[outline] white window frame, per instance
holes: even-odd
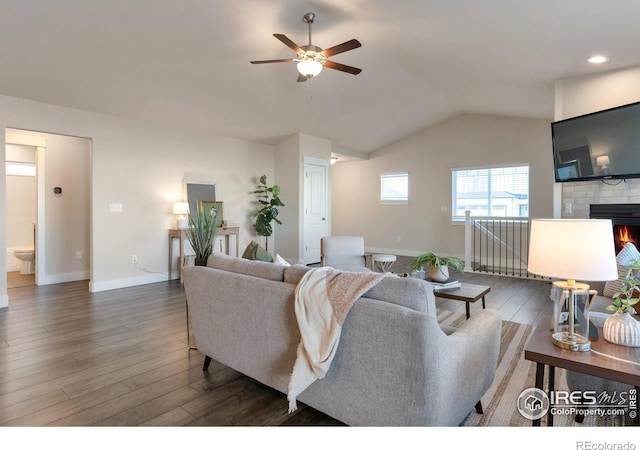
[[[380,204],[385,205],[399,205],[408,204],[409,200],[409,172],[393,172],[389,173],[380,173]],[[385,184],[388,180],[388,182],[395,181],[404,181],[406,184],[406,196],[392,197],[385,196],[384,194],[386,190],[385,188]]]
[[[451,171],[452,201],[451,206],[451,220],[455,222],[465,221],[465,216],[456,215],[457,193],[456,178],[455,173],[457,172],[475,170],[490,170],[512,168],[527,168],[527,192],[526,196],[527,214],[526,216],[513,215],[508,217],[519,218],[528,218],[530,213],[530,165],[527,163],[496,165],[477,167],[454,168]],[[488,215],[484,215],[481,217],[505,217],[503,216],[493,216],[491,213],[491,208],[490,206]],[[484,198],[490,204],[491,206],[491,198]],[[487,193],[492,191],[489,186]],[[473,211],[470,215],[474,216]],[[491,175],[490,179],[489,183],[491,183]]]

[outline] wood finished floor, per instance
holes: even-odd
[[[337,421],[302,404],[294,414],[288,414],[285,396],[258,383],[214,361],[207,373],[202,371],[203,356],[199,352],[186,349],[185,300],[182,286],[177,280],[93,294],[89,293],[87,281],[38,287],[34,285],[9,289],[10,307],[0,310],[0,424],[6,426],[210,426],[341,425]],[[466,274],[460,277],[464,281],[491,286],[486,307],[498,310],[504,320],[535,324],[550,311],[549,284],[541,281],[482,275]],[[464,303],[452,300],[437,300],[438,307],[464,313]],[[472,305],[471,312],[481,307],[479,302]],[[403,261],[399,258],[396,268],[399,272]]]

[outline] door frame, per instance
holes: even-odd
[[[324,166],[326,170],[325,181],[325,202],[326,222],[325,229],[326,235],[331,235],[331,211],[330,166],[330,160],[316,158],[305,156],[303,159],[303,169],[302,173],[303,181],[303,208],[301,250],[303,264],[307,264],[306,237],[306,229],[307,225],[305,212],[307,207],[307,200],[308,200],[306,179],[307,165]]]

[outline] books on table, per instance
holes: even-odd
[[[433,285],[434,292],[436,290],[445,290],[450,289],[459,288],[461,287],[461,283],[456,279],[454,279],[450,278],[442,282],[434,281],[428,278],[425,280],[428,281]]]

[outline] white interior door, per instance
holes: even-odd
[[[328,165],[323,162],[314,163],[310,162],[305,162],[304,187],[304,249],[303,264],[310,264],[320,262],[320,241],[322,237],[329,234],[328,199]]]

